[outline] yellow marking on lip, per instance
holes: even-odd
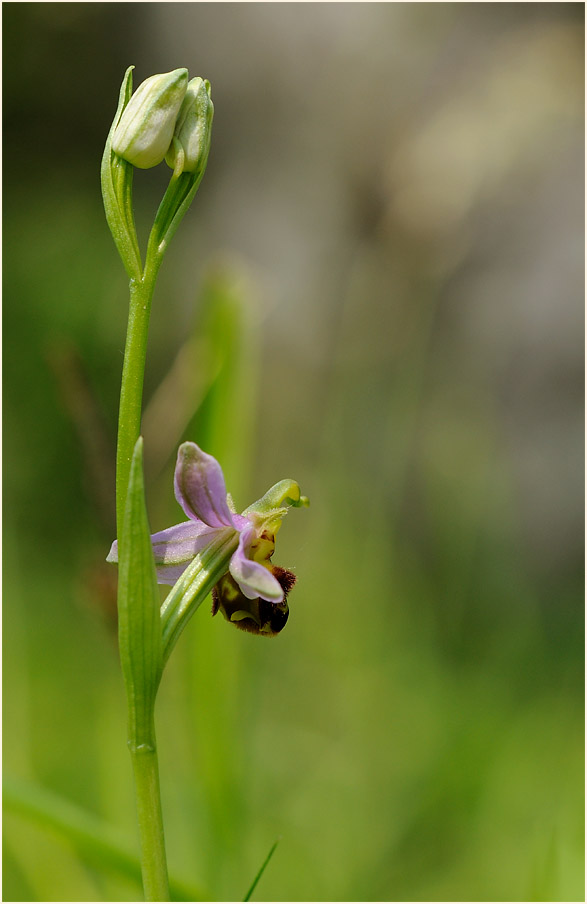
[[[230,620],[234,622],[239,621],[246,619],[252,619],[256,624],[260,626],[260,622],[255,617],[252,612],[242,610],[238,610],[230,616]]]

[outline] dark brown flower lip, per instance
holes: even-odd
[[[296,582],[296,574],[280,566],[270,566],[271,571],[283,590],[283,600],[277,604],[262,598],[249,599],[244,596],[230,573],[225,574],[212,590],[212,616],[221,611],[225,619],[241,630],[251,633],[266,636],[275,636],[283,630],[289,618],[288,594]]]

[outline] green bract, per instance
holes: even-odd
[[[142,460],[143,441],[140,436],[135,446],[132,461],[121,536],[118,608],[119,649],[128,702],[129,737],[136,748],[143,746],[154,748],[153,711],[162,669],[162,635],[159,596],[145,502]]]
[[[151,76],[141,83],[125,108],[112,137],[112,148],[114,152],[138,168],[151,168],[162,162],[171,144],[178,114],[187,89],[188,81],[188,71],[183,67],[167,73]]]
[[[142,265],[135,226],[132,199],[132,190],[133,168],[131,164],[112,151],[112,138],[123,113],[132,95],[132,71],[134,67],[130,66],[126,71],[120,90],[119,101],[112,125],[106,141],[101,167],[101,179],[104,204],[107,221],[122,261],[131,280],[141,280]],[[136,435],[133,439],[133,446],[128,449],[129,467]],[[119,504],[123,507],[126,497],[126,490]]]
[[[176,173],[187,172],[193,173],[207,160],[210,144],[211,130],[214,108],[211,99],[210,81],[197,77],[190,81],[176,121],[173,140],[165,157],[166,162]]]

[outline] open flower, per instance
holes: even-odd
[[[297,579],[293,573],[270,562],[275,546],[275,535],[289,507],[307,505],[308,500],[300,495],[299,485],[291,480],[281,481],[240,515],[231,510],[222,470],[216,459],[202,451],[195,443],[185,442],[179,447],[174,483],[176,499],[189,519],[151,536],[158,582],[162,584],[174,584],[195,557],[221,535],[234,531],[238,538],[238,545],[230,561],[228,572],[220,576],[213,590],[213,614],[220,610],[225,618],[241,629],[260,634],[273,635],[283,629],[288,617],[287,595]],[[107,558],[111,562],[118,562],[118,548],[115,540]]]

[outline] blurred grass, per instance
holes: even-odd
[[[61,836],[70,844],[82,860],[94,865],[97,871],[112,871],[130,879],[136,887],[141,887],[141,866],[136,854],[125,838],[83,810],[35,785],[9,779],[3,783],[3,804],[8,813],[17,814],[30,821],[34,828]],[[206,900],[209,896],[200,889],[196,889],[171,877],[170,882],[170,892],[174,900],[192,901],[197,900]]]
[[[298,572],[287,631],[263,644],[201,611],[182,636],[162,683],[157,711],[163,803],[171,872],[222,901],[240,898],[278,835],[283,839],[254,893],[255,900],[583,900],[583,587],[581,564],[571,556],[542,563],[531,545],[498,393],[474,341],[464,351],[454,337],[459,314],[450,307],[457,265],[481,267],[459,233],[431,249],[378,209],[338,271],[327,256],[308,306],[325,303],[320,335],[308,335],[309,308],[273,311],[249,266],[208,256],[200,217],[170,251],[156,298],[147,379],[148,502],[153,531],[176,522],[180,514],[171,494],[175,447],[182,438],[194,439],[223,462],[230,492],[241,509],[282,476],[295,477],[312,500],[310,510],[292,513],[280,534],[275,560]],[[10,179],[5,186],[4,279],[4,774],[88,812],[126,839],[136,838],[122,687],[115,643],[112,571],[102,562],[114,534],[112,510],[99,487],[92,450],[113,448],[126,313],[125,282],[103,221],[96,178],[54,165],[43,178]],[[136,900],[141,890],[132,878],[113,875],[34,820],[29,813],[5,812],[4,899],[9,900]],[[94,413],[88,433],[64,389],[73,386]],[[311,281],[296,258],[295,286],[300,296]],[[177,268],[187,250],[189,280]],[[561,386],[561,404],[573,394]]]

